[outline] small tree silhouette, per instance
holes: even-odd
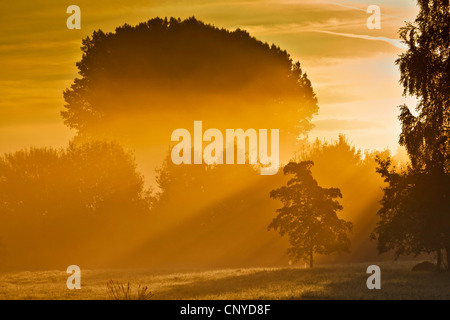
[[[287,185],[270,192],[270,198],[278,199],[283,203],[283,207],[277,210],[278,216],[269,224],[268,229],[277,229],[282,236],[288,234],[291,247],[287,250],[289,255],[294,261],[309,259],[311,269],[313,265],[313,259],[314,253],[323,254],[330,254],[336,252],[348,251],[351,243],[346,233],[352,230],[352,223],[337,217],[337,211],[344,209],[336,199],[342,197],[340,190],[336,188],[322,188],[312,176],[311,169],[313,161],[304,161],[299,163],[291,162],[284,167],[284,174],[292,174],[296,176],[289,180]]]

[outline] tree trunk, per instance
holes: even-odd
[[[311,247],[310,256],[310,268],[313,268],[313,247]]]

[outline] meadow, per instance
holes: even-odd
[[[442,273],[426,271],[414,272],[410,270],[416,262],[409,261],[374,263],[381,267],[381,290],[369,290],[366,286],[366,267],[373,263],[316,266],[313,270],[298,267],[278,268],[251,268],[188,272],[176,272],[135,269],[131,270],[81,270],[81,290],[69,290],[66,286],[67,275],[64,270],[58,271],[32,271],[0,273],[0,299],[94,299],[98,300],[109,299],[106,283],[112,279],[120,283],[130,283],[132,291],[137,289],[139,285],[148,287],[154,294],[151,299],[159,300],[174,299],[446,299],[450,299],[450,272]]]

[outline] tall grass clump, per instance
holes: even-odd
[[[134,291],[129,281],[125,284],[119,281],[109,280],[107,283],[107,292],[109,299],[116,300],[149,300],[155,293],[151,292],[147,286],[141,286],[140,283]]]

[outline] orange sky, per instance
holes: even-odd
[[[64,146],[75,133],[65,127],[59,114],[63,105],[62,91],[69,86],[77,74],[75,64],[81,57],[80,40],[99,28],[105,31],[113,31],[115,27],[125,23],[134,24],[155,17],[173,16],[183,18],[191,16],[220,27],[245,29],[258,39],[275,44],[288,51],[295,60],[299,60],[310,79],[319,99],[319,114],[314,120],[316,127],[310,134],[311,138],[337,138],[338,133],[345,133],[356,146],[363,149],[384,149],[388,147],[395,152],[400,128],[397,118],[398,112],[396,106],[407,100],[402,97],[402,88],[398,85],[399,73],[393,62],[403,49],[398,41],[397,30],[404,25],[404,20],[413,20],[417,12],[414,0],[379,1],[353,1],[349,2],[310,0],[297,0],[279,1],[273,0],[227,1],[203,0],[185,1],[141,0],[57,1],[36,0],[32,1],[3,1],[0,8],[0,153],[30,146]],[[66,7],[76,3],[81,9],[81,30],[68,30],[66,26]],[[366,19],[370,16],[365,11],[370,4],[380,5],[382,14],[381,30],[369,30],[366,26]],[[408,103],[412,105],[414,101],[410,99]]]

